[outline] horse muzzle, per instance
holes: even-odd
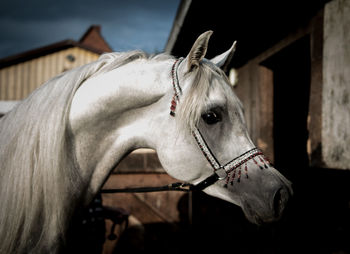
[[[273,191],[267,191],[261,195],[253,197],[246,197],[242,199],[242,209],[247,219],[251,222],[258,225],[274,222],[279,220],[282,216],[288,204],[292,194],[290,187],[282,184]]]

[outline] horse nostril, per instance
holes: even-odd
[[[274,198],[273,203],[274,214],[276,218],[280,217],[281,214],[284,209],[285,203],[288,195],[285,189],[281,188],[275,193],[275,194]]]

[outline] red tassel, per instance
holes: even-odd
[[[230,184],[233,185],[233,182],[235,178],[236,172],[234,169],[233,173]]]
[[[266,164],[266,160],[265,160],[259,156],[258,156],[261,162],[265,168],[269,168],[268,167]],[[259,168],[263,169],[263,167],[261,167]]]
[[[237,182],[240,182],[241,174],[241,169],[239,169],[238,173],[238,177]]]
[[[226,181],[224,186],[226,189],[229,182],[231,172],[229,172],[227,176]]]

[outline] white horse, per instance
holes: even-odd
[[[99,191],[113,169],[130,152],[139,148],[154,148],[166,172],[175,178],[195,185],[199,183],[205,193],[231,202],[241,207],[249,220],[256,223],[269,222],[279,218],[292,191],[289,181],[271,166],[249,137],[244,119],[242,105],[234,93],[225,74],[219,68],[234,50],[234,46],[224,53],[211,60],[204,59],[211,31],[200,35],[185,59],[178,60],[166,55],[147,57],[143,52],[113,53],[103,55],[95,62],[67,72],[49,81],[34,92],[0,120],[0,202],[0,253],[57,253],[64,244],[67,225],[75,209],[82,204],[88,204]]]

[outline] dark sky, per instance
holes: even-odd
[[[102,35],[114,51],[123,51],[135,49],[140,49],[150,53],[163,51],[173,23],[180,0],[76,0],[2,0],[0,3],[0,58],[4,57],[67,39],[78,40],[92,24],[99,24],[102,28]]]

